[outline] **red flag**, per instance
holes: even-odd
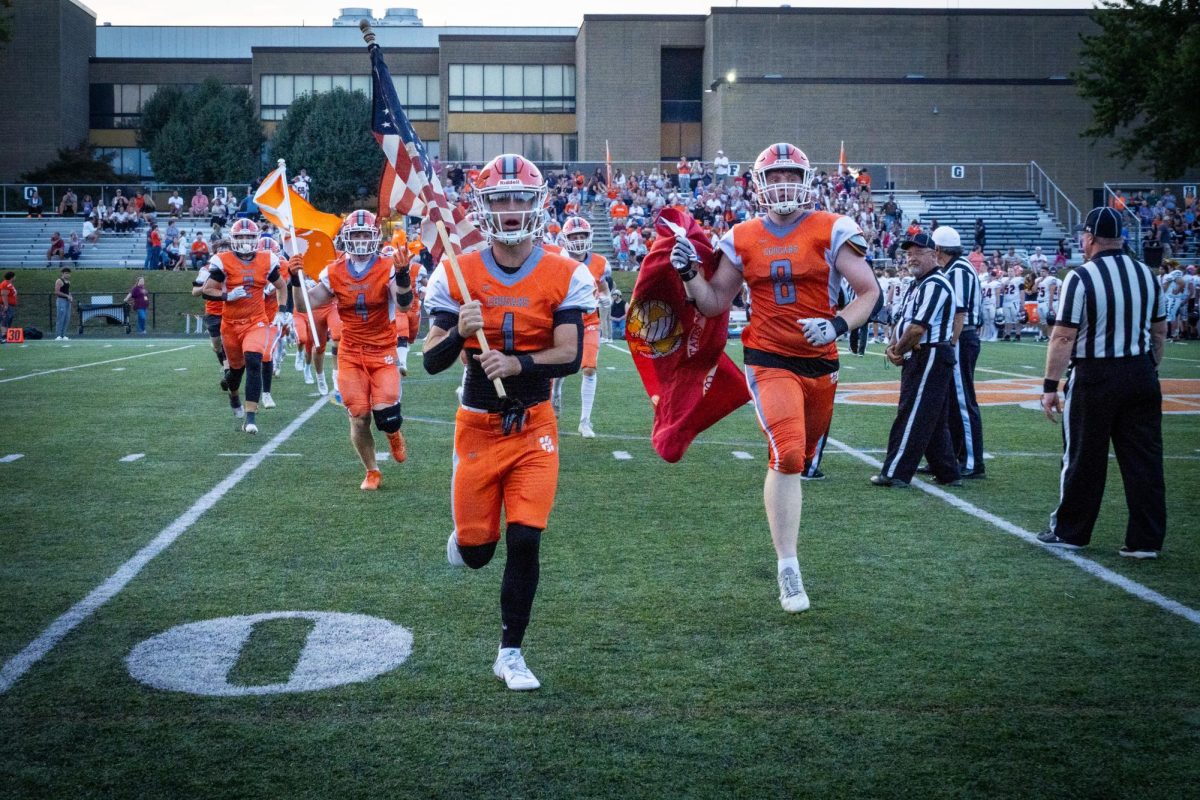
[[[655,408],[651,442],[656,452],[670,464],[679,461],[697,435],[751,399],[743,375],[735,363],[723,352],[728,336],[729,311],[712,318],[703,317],[687,299],[681,280],[669,260],[676,236],[667,223],[683,229],[699,254],[705,276],[710,278],[720,260],[700,226],[686,212],[666,207],[656,221],[657,238],[641,266],[627,315],[626,338],[645,388]]]

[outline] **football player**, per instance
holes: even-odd
[[[1167,274],[1164,279],[1163,299],[1168,329],[1167,336],[1168,341],[1179,343],[1182,338],[1183,326],[1186,319],[1187,303],[1190,288],[1182,270],[1176,269]]]
[[[1038,319],[1040,331],[1038,341],[1049,341],[1049,330],[1054,321],[1053,316],[1057,304],[1058,294],[1062,283],[1056,275],[1052,274],[1043,257],[1043,266],[1039,267],[1039,276],[1036,282]]]
[[[507,555],[501,587],[501,640],[493,671],[512,690],[535,690],[541,685],[526,663],[521,649],[539,579],[541,538],[553,504],[558,478],[558,427],[549,401],[552,381],[578,371],[582,359],[585,315],[595,310],[595,280],[584,265],[565,256],[549,253],[541,247],[547,186],[537,166],[520,155],[500,155],[487,164],[476,179],[473,201],[489,247],[461,256],[461,270],[472,299],[469,303],[445,262],[431,273],[425,302],[432,321],[423,352],[424,369],[434,375],[457,363],[462,352],[469,356],[462,402],[456,414],[452,507],[455,529],[447,541],[448,562],[478,570],[491,561],[499,541],[501,513],[505,516]],[[485,354],[476,339],[481,330],[490,348]],[[492,382],[501,379],[506,397],[501,399]]]
[[[983,325],[982,340],[988,342],[996,342],[998,325],[1003,323],[998,321],[997,310],[997,296],[1002,285],[1000,280],[994,272],[989,272],[981,276],[981,310]]]
[[[305,383],[311,385],[315,383],[320,394],[327,395],[329,391],[324,372],[325,355],[330,336],[331,317],[337,314],[336,305],[329,304],[311,308],[315,330],[311,330],[307,313],[294,313],[293,318],[299,347],[304,353],[305,361],[303,369]],[[305,280],[305,288],[310,292],[317,287],[318,283],[305,275],[301,269],[292,268],[291,273],[293,308],[304,309],[303,292],[299,281]]]
[[[222,377],[220,381],[220,388],[229,395],[230,405],[236,419],[243,419],[244,411],[237,391],[229,390],[229,367],[221,336],[221,319],[224,305],[222,302],[204,298],[205,311],[204,320],[206,329],[209,334],[212,348],[222,369]],[[203,288],[209,277],[209,267],[206,263],[198,272],[191,292],[194,297],[202,297]],[[222,237],[215,242],[213,250],[214,256],[230,252],[231,246],[227,237]]]
[[[585,265],[595,281],[595,296],[598,308],[602,302],[609,299],[608,279],[611,275],[611,269],[605,257],[592,251],[593,236],[590,223],[582,217],[570,217],[562,227],[563,249],[570,258]],[[598,379],[597,373],[598,357],[601,337],[600,316],[598,311],[584,316],[584,337],[582,361],[581,412],[578,430],[583,438],[595,438],[590,417],[594,402]],[[552,403],[556,416],[561,412],[561,398],[564,379],[556,379],[553,384]]]
[[[1004,324],[1004,341],[1021,341],[1021,312],[1023,304],[1023,268],[1017,264],[1008,267],[1008,274],[1001,279],[1001,314]]]
[[[261,402],[262,408],[272,408],[276,406],[271,394],[273,378],[278,372],[284,356],[282,342],[287,323],[287,312],[280,307],[280,296],[275,290],[274,286],[269,285],[264,292],[264,303],[268,325],[267,343],[263,361],[263,388]],[[282,251],[278,242],[270,237],[261,237],[258,242],[258,249],[272,253],[279,262],[281,276],[286,286],[290,284],[290,274],[287,263],[281,259]]]
[[[341,327],[338,354],[340,371],[334,380],[349,415],[351,441],[367,473],[359,488],[365,491],[378,490],[383,479],[376,460],[371,420],[386,437],[392,457],[398,464],[406,461],[406,446],[401,430],[400,376],[396,358],[394,316],[411,306],[412,292],[407,260],[383,257],[378,253],[382,234],[371,211],[359,210],[346,215],[334,245],[343,253],[321,272],[317,285],[309,294],[308,300],[314,309],[331,304],[336,304]],[[296,256],[294,266],[299,269],[301,262]]]
[[[777,577],[781,606],[790,613],[802,612],[810,606],[798,565],[797,544],[802,508],[802,469],[815,457],[818,443],[832,416],[839,364],[836,338],[864,324],[880,300],[880,288],[865,257],[868,242],[852,218],[814,209],[816,172],[803,152],[793,145],[782,143],[770,146],[757,157],[752,170],[752,185],[767,215],[736,224],[721,240],[719,265],[709,280],[698,271],[696,251],[684,237],[678,237],[670,259],[684,281],[684,288],[701,313],[712,317],[727,310],[744,280],[750,284],[754,313],[742,334],[746,378],[758,419],[769,443],[769,465],[764,487],[766,514],[777,558]],[[841,312],[836,311],[837,291],[843,276],[856,296]]]
[[[263,387],[263,361],[267,346],[268,326],[264,298],[265,287],[272,284],[277,292],[285,291],[278,260],[274,253],[258,250],[259,227],[252,219],[238,219],[230,228],[231,252],[216,253],[209,262],[207,279],[202,286],[202,296],[207,300],[223,304],[221,327],[222,344],[227,355],[229,367],[228,389],[237,392],[244,374],[246,378],[245,413],[241,429],[248,434],[258,434],[255,416]]]

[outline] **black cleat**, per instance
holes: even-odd
[[[1038,541],[1047,546],[1068,550],[1078,550],[1082,548],[1082,545],[1075,544],[1062,539],[1051,530],[1048,529],[1037,535]]]
[[[963,472],[961,477],[965,480],[978,480],[986,478],[985,470],[978,470],[967,472]]]
[[[885,488],[909,488],[909,483],[905,481],[884,476],[881,473],[870,477],[870,483],[875,486]]]
[[[827,476],[818,468],[810,468],[801,473],[801,480],[824,480]]]
[[[961,478],[954,478],[946,480],[940,478],[934,477],[933,482],[939,486],[950,487],[962,487],[963,483]]]

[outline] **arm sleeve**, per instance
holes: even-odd
[[[734,233],[732,229],[720,239],[718,248],[729,260],[740,273],[743,269],[743,263],[735,248],[734,241]]]
[[[555,312],[577,309],[584,312],[592,312],[596,310],[597,306],[595,295],[595,281],[585,265],[579,264],[572,274],[566,296]]]
[[[206,282],[210,276],[210,270],[206,265],[198,270],[197,276],[192,286],[202,287]]]
[[[278,264],[276,262],[268,274],[267,279],[268,283],[272,284],[279,280],[281,277],[280,269]]]
[[[1084,311],[1084,293],[1080,278],[1077,272],[1071,272],[1063,283],[1056,315],[1056,324],[1064,327],[1078,328],[1082,322]]]
[[[440,312],[447,312],[457,316],[461,307],[450,294],[447,272],[444,264],[440,264],[433,272],[427,285],[424,303],[430,314],[436,314]]]
[[[318,283],[321,286],[332,294],[333,291],[330,283],[328,271],[328,266],[320,272]]]

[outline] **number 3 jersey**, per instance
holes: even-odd
[[[835,314],[841,277],[835,266],[837,252],[847,243],[859,254],[866,253],[865,239],[858,225],[848,217],[823,211],[811,211],[785,226],[778,226],[764,216],[737,224],[720,240],[720,250],[742,274],[750,289],[752,313],[748,326],[742,333],[747,365],[780,366],[770,355],[793,359],[820,359],[837,363],[837,343],[816,347],[808,343],[797,320],[805,318],[831,319]]]
[[[395,274],[394,264],[391,259],[374,256],[357,271],[352,261],[344,254],[321,271],[319,283],[333,295],[342,327],[342,332],[339,347],[358,350],[382,348],[394,350],[396,343],[394,324],[395,307],[391,290]]]

